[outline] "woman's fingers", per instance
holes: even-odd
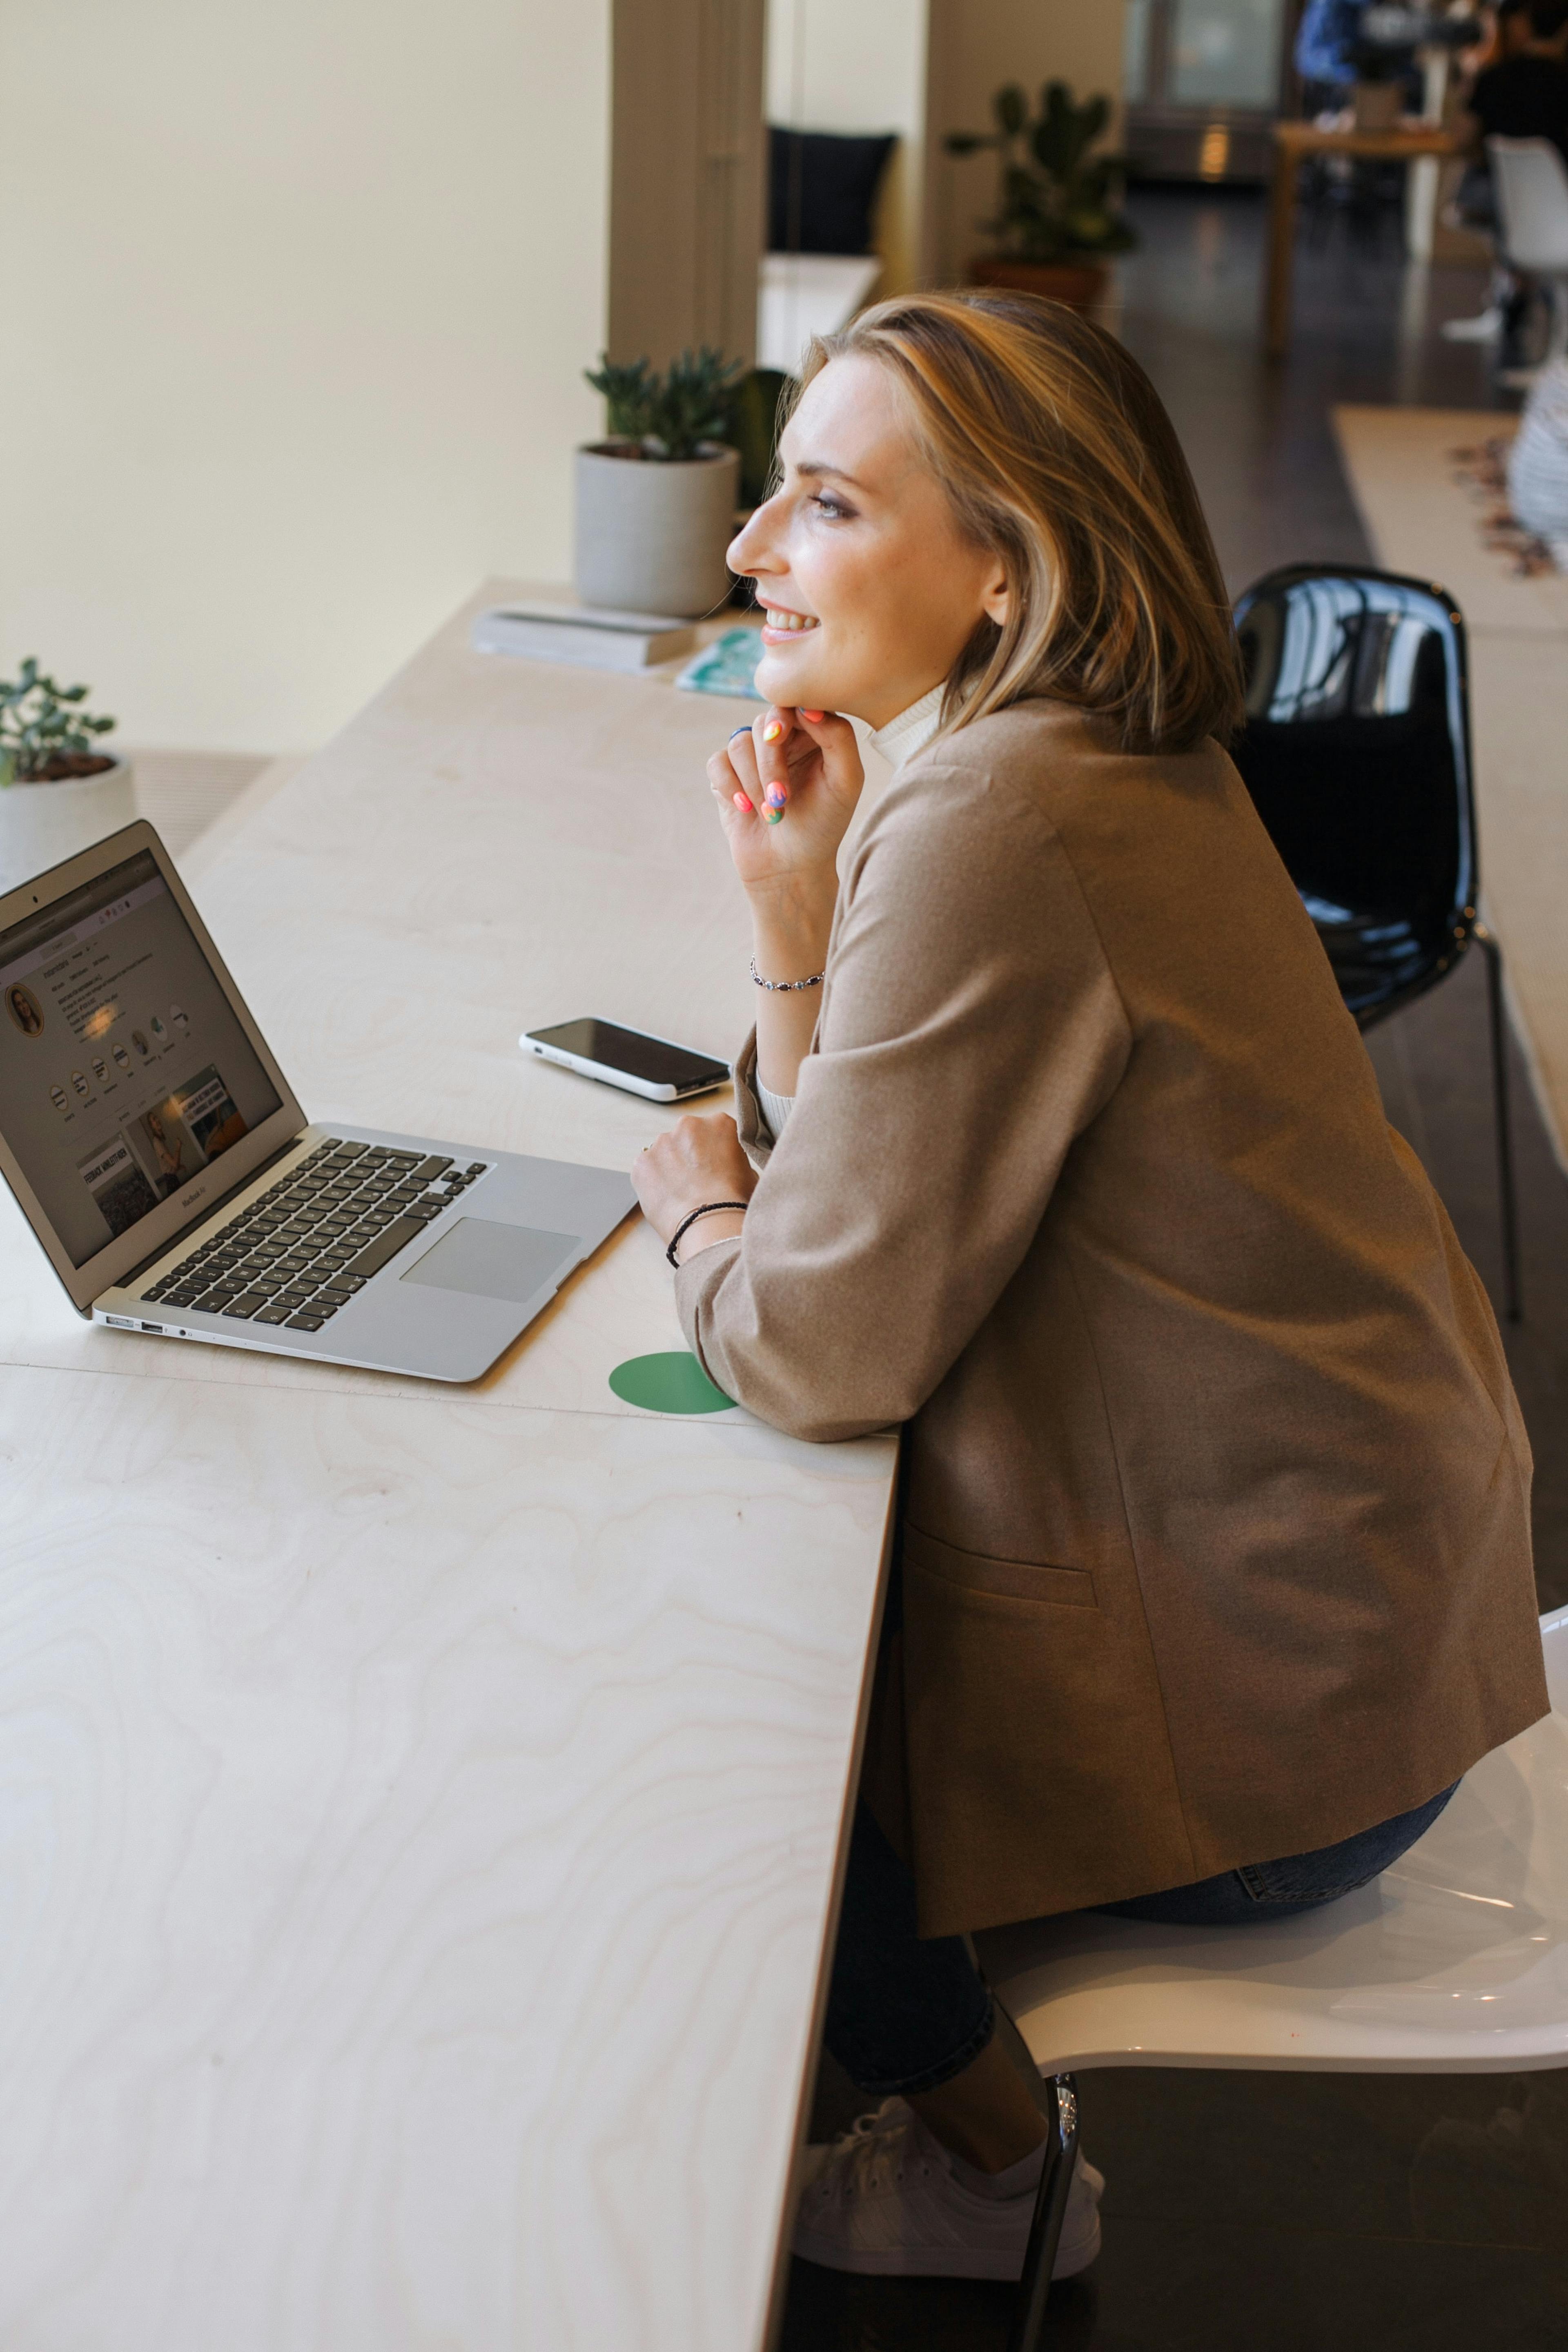
[[[762,792],[758,779],[755,751],[750,729],[737,730],[724,751],[712,756],[706,764],[711,784],[716,796],[732,803],[742,814],[749,814],[762,803]]]
[[[761,811],[770,824],[781,822],[789,803],[790,788],[789,751],[796,716],[793,710],[769,706],[753,724],[752,735],[757,756]]]

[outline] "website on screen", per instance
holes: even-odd
[[[46,911],[0,934],[0,1120],[7,1142],[75,1265],[82,1265],[280,1108],[278,1097],[151,854],[143,852]]]

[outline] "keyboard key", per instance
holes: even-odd
[[[265,1291],[250,1293],[232,1300],[219,1310],[225,1315],[238,1319],[248,1319],[269,1303],[269,1294]]]
[[[322,1328],[325,1318],[317,1313],[301,1312],[288,1318],[287,1328],[316,1332]]]
[[[285,1323],[293,1310],[290,1304],[275,1303],[258,1310],[251,1318],[254,1323],[275,1326]]]
[[[319,1300],[324,1304],[329,1304],[335,1307],[348,1303],[353,1293],[341,1284],[330,1282],[323,1285],[318,1294]]]
[[[487,1164],[476,1161],[469,1164],[464,1173],[469,1178],[475,1178],[486,1172]]]
[[[350,1261],[346,1270],[362,1280],[368,1280],[413,1241],[423,1235],[426,1229],[424,1221],[413,1217],[395,1219],[371,1244]]]
[[[419,1161],[412,1171],[413,1179],[423,1184],[430,1181],[453,1167],[455,1163],[450,1157],[440,1157],[433,1156]]]

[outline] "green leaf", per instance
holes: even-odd
[[[1027,100],[1021,86],[1012,82],[997,93],[993,102],[995,115],[1002,133],[1009,138],[1016,137],[1023,129],[1028,118]]]

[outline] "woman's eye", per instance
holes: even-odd
[[[817,493],[812,496],[811,503],[817,510],[830,520],[846,520],[851,518],[852,509],[830,494]]]

